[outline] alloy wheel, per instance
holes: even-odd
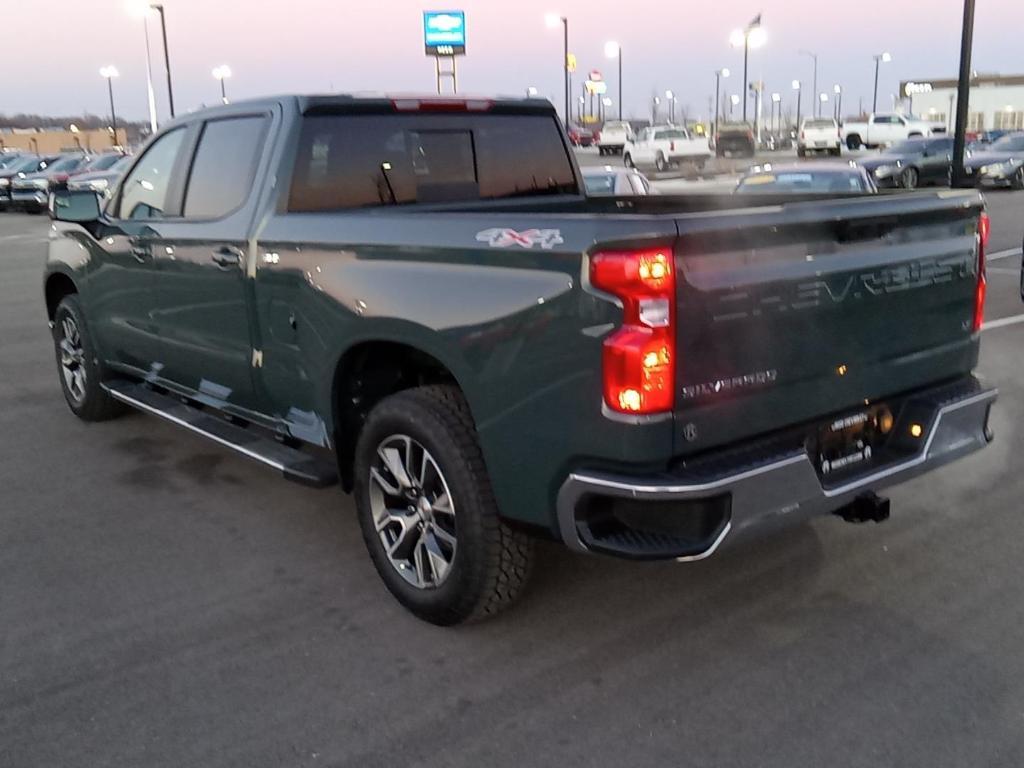
[[[61,336],[58,342],[60,356],[61,370],[67,391],[76,405],[80,405],[86,397],[86,378],[85,355],[80,331],[74,318],[66,315],[60,322]]]
[[[439,588],[450,574],[457,548],[455,508],[446,479],[430,452],[416,440],[406,435],[392,435],[381,441],[370,469],[369,498],[372,518],[381,543],[391,564],[407,583],[419,589]]]

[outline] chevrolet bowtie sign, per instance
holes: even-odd
[[[465,11],[425,11],[423,15],[424,19],[424,41],[426,54],[433,56],[448,56],[461,55],[465,54],[466,36]]]

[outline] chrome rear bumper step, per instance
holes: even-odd
[[[280,470],[285,478],[312,487],[327,487],[338,483],[338,470],[333,463],[280,443],[267,433],[261,434],[259,428],[249,428],[230,423],[217,416],[185,403],[175,397],[158,392],[145,385],[125,380],[111,380],[102,385],[111,397],[144,412],[155,415],[273,468]]]

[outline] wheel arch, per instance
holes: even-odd
[[[69,295],[78,294],[79,290],[73,278],[61,271],[55,271],[46,276],[44,283],[44,294],[47,312],[48,320],[53,321],[57,307],[62,299]]]
[[[431,384],[447,384],[457,387],[465,396],[466,392],[452,365],[425,345],[384,337],[360,340],[352,344],[339,356],[334,368],[330,389],[331,421],[342,486],[347,491],[352,490],[355,447],[366,418],[374,406],[386,397],[408,389]]]

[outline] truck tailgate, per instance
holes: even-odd
[[[969,373],[977,362],[978,340],[973,325],[979,266],[978,223],[984,202],[977,193],[938,193],[792,202],[770,207],[691,215],[678,218],[679,235],[675,255],[677,271],[676,450],[685,455],[800,423],[814,421],[881,399]]]

